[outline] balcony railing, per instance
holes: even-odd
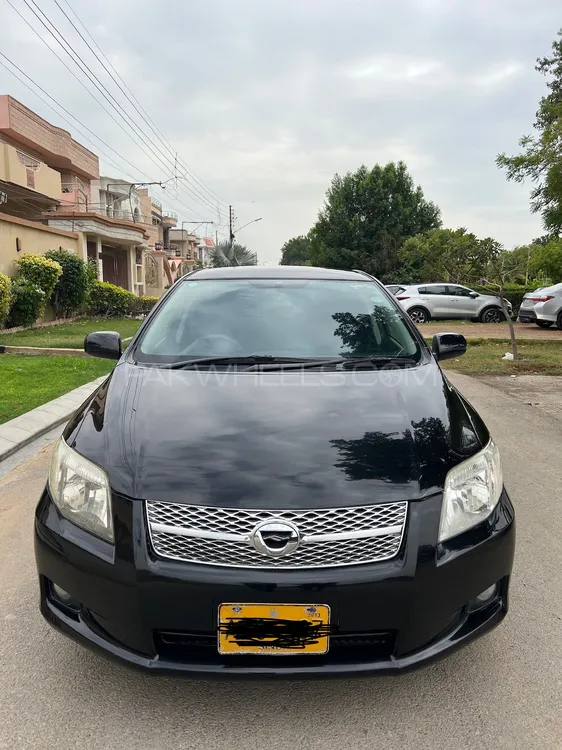
[[[64,203],[58,210],[59,213],[71,213],[75,212],[96,214],[102,216],[113,219],[135,223],[152,225],[152,217],[135,213],[134,215],[129,211],[120,211],[109,208],[102,208],[90,205],[86,202],[79,201],[73,204]]]
[[[153,206],[154,206],[161,211],[162,211],[162,203],[158,200],[154,198],[151,198],[151,202]]]
[[[152,217],[136,213],[133,214],[129,211],[123,211],[108,209],[94,209],[94,213],[97,213],[108,216],[109,218],[125,220],[137,223],[152,224]]]
[[[175,212],[167,209],[163,209],[163,216],[174,220],[177,221],[179,215]]]

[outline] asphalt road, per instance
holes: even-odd
[[[518,544],[510,613],[502,626],[470,647],[423,671],[391,678],[305,682],[212,682],[147,676],[113,664],[83,650],[49,628],[39,616],[32,546],[32,518],[35,501],[45,480],[50,449],[45,448],[0,480],[0,748],[14,750],[33,748],[126,750],[198,748],[331,750],[336,748],[401,750],[430,748],[435,750],[560,748],[562,744],[562,487],[561,465],[562,421],[466,377],[453,374],[453,378],[486,419],[503,451],[504,474],[518,513]]]

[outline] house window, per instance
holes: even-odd
[[[41,162],[37,160],[20,151],[16,151],[19,162],[28,169],[34,170],[38,170],[41,166]]]

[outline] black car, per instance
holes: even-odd
[[[36,511],[35,542],[42,612],[50,624],[88,647],[149,670],[204,675],[331,675],[394,672],[427,663],[489,631],[506,616],[515,538],[514,510],[503,485],[498,451],[479,415],[445,377],[436,361],[465,353],[465,338],[456,334],[437,334],[432,351],[390,293],[368,274],[305,267],[201,269],[176,281],[151,313],[123,354],[118,333],[89,333],[84,344],[88,354],[119,360],[109,378],[72,418],[54,452],[49,480]]]

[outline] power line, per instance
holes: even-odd
[[[37,30],[22,14],[12,3],[11,0],[6,0],[11,7],[47,47],[96,102],[123,131],[132,141],[137,146],[139,146],[138,142],[103,104],[86,85],[50,46]],[[88,73],[89,68],[81,59],[78,54],[73,52],[74,56],[68,51],[67,47],[52,31],[29,4],[26,0],[22,0],[28,8],[64,51],[79,68],[89,81],[94,84],[105,100],[122,116],[122,112],[117,101],[117,107],[110,101],[104,92],[105,86],[97,79],[99,86]],[[188,194],[190,199],[201,204],[207,209],[208,205],[200,200],[197,195],[192,193],[191,189],[185,188]],[[56,31],[59,37],[63,38],[57,28],[50,22],[48,18],[35,3],[34,0],[31,0],[41,13]],[[141,149],[145,155],[158,167],[162,167],[161,163],[153,158],[152,155]],[[136,136],[142,138],[142,133],[140,133],[133,127],[132,129]],[[158,158],[153,149],[150,149],[156,156]],[[147,174],[140,170],[141,174]],[[91,74],[95,79],[95,74]],[[189,206],[187,210],[192,210]]]
[[[35,0],[29,0],[61,39],[55,37],[53,31],[46,25],[29,4],[28,0],[22,0],[62,48],[79,66],[83,73],[89,79],[118,114],[141,140],[144,144],[155,157],[162,160],[162,165],[166,162],[171,166],[172,170],[176,170],[176,164],[141,128],[129,114],[125,111],[120,103],[77,52],[73,49],[69,50],[65,43],[65,39],[56,26],[42,9],[38,5]],[[215,208],[215,202],[212,202],[195,187],[185,185],[184,188],[196,202],[211,208]],[[159,162],[149,157],[159,167]],[[94,54],[97,60],[101,63],[98,56]]]
[[[133,182],[139,181],[120,165],[115,163],[105,152],[72,122],[58,111],[49,101],[39,94],[24,80],[0,60],[0,65],[4,68],[41,101],[63,121],[80,134],[84,140],[92,145],[98,152],[102,154],[107,163],[129,178]],[[99,136],[61,104],[3,53],[0,50],[0,55],[38,89],[59,108],[80,125],[94,138],[113,152],[117,154],[119,158],[139,174],[147,177],[149,181],[154,181],[150,176],[122,156]],[[162,192],[166,201],[173,208],[178,208],[173,205],[175,201],[186,210],[196,214],[199,214],[177,198],[171,200]]]
[[[146,177],[147,175],[130,162],[123,157],[114,149],[71,113],[61,104],[3,53],[0,50],[0,55],[6,60],[50,99],[64,112],[71,117],[83,127],[89,133],[101,143],[114,152],[126,163],[141,174]],[[47,101],[33,90],[33,88],[15,73],[4,63],[0,59],[0,64],[12,75],[64,121],[80,134],[86,140],[91,143],[91,139],[82,132],[77,127],[61,114]],[[109,164],[129,176],[131,175],[120,166],[114,163],[110,157],[98,146],[94,144],[94,146],[104,157]]]
[[[34,0],[22,0],[27,8],[32,12],[42,25],[73,62],[77,64],[82,72],[88,79],[95,86],[102,96],[117,112],[122,117],[118,102],[86,64],[74,50],[70,51],[65,43],[60,39],[64,39],[56,27],[41,9]],[[142,139],[144,137],[141,131],[135,128],[134,124],[130,126],[136,136]],[[105,110],[112,118],[114,122],[120,125],[126,134],[132,138],[132,136],[123,128],[115,117]],[[156,157],[158,159],[158,154],[143,139],[143,142]],[[153,161],[158,168],[163,165],[158,161]],[[91,95],[90,89],[82,82],[81,83]],[[37,11],[44,17],[47,23],[40,17]],[[34,5],[37,10],[30,6],[30,1]]]
[[[178,158],[178,155],[141,104],[105,54],[78,15],[67,0],[63,0],[80,25],[111,69],[110,71],[62,7],[57,0],[53,1],[84,42],[101,65],[130,103],[151,129],[161,140],[165,145],[172,156]],[[204,184],[188,166],[178,159],[179,163],[192,177],[193,181],[199,184],[201,188],[212,200],[226,208],[227,204],[215,193]]]

